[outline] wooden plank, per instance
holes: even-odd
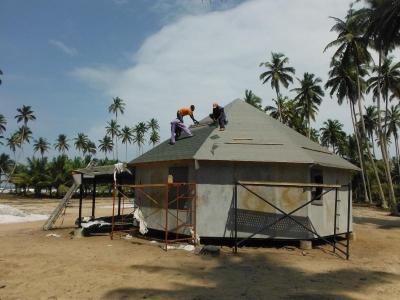
[[[116,186],[125,187],[140,188],[157,187],[164,187],[168,184],[121,184],[123,185],[118,185]]]
[[[280,182],[260,181],[238,181],[238,183],[242,185],[265,186],[272,186],[293,187],[311,187],[332,188],[340,188],[341,186],[342,185],[327,184],[307,183],[302,183],[284,182]]]

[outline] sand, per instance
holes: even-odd
[[[74,228],[74,221],[77,215],[77,206],[68,209],[61,228],[51,231],[61,237],[45,237],[48,233],[41,230],[42,222],[0,224],[0,299],[217,299],[400,299],[400,218],[390,217],[384,212],[375,209],[358,207],[354,208],[356,240],[351,242],[351,259],[347,261],[339,258],[329,252],[327,247],[304,251],[290,248],[242,248],[238,255],[233,255],[230,248],[224,246],[219,257],[204,256],[181,250],[164,251],[156,244],[140,238],[111,240],[107,235],[72,239],[70,233]],[[0,204],[10,205],[37,214],[49,214],[57,202],[49,200],[2,200]],[[99,205],[107,208],[97,210],[99,215],[107,215],[110,211],[110,200],[101,200]],[[84,216],[90,211],[86,207]]]

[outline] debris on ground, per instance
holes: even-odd
[[[61,235],[52,233],[48,234],[47,233],[46,237],[53,237],[57,238],[61,237]]]
[[[220,255],[220,247],[213,245],[206,245],[200,250],[199,254],[203,255],[207,255],[218,256]]]
[[[167,250],[183,250],[188,251],[190,252],[195,250],[195,246],[194,245],[186,244],[181,244],[177,245],[167,245]],[[165,245],[161,246],[165,249]]]
[[[129,234],[128,234],[124,236],[124,239],[128,240],[133,239],[133,236]]]

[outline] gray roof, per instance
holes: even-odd
[[[168,140],[164,142],[128,163],[134,165],[144,163],[192,159],[199,160],[230,161],[267,162],[314,164],[323,166],[354,170],[359,170],[359,168],[340,157],[332,153],[326,148],[312,141],[306,137],[241,100],[237,99],[225,106],[225,112],[229,122],[225,131],[219,131],[215,125],[208,125],[211,120],[207,117],[200,122],[200,126],[191,129],[195,137],[184,137],[177,141],[175,145],[170,145]]]

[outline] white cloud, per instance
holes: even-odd
[[[75,48],[71,47],[70,47],[66,45],[62,42],[58,40],[51,39],[50,41],[49,39],[49,44],[57,48],[62,51],[66,54],[70,56],[74,56],[78,54],[78,52]]]
[[[201,117],[209,113],[213,100],[225,104],[236,98],[244,96],[245,89],[250,89],[264,99],[263,105],[270,105],[275,94],[268,85],[262,85],[258,78],[261,70],[259,63],[270,59],[270,51],[283,52],[290,58],[290,64],[296,68],[296,77],[302,77],[303,72],[312,72],[326,81],[329,65],[330,53],[323,53],[324,46],[336,36],[329,31],[333,23],[328,17],[333,16],[343,17],[351,0],[315,0],[293,1],[288,0],[274,1],[257,0],[246,2],[231,9],[183,17],[165,26],[158,32],[147,38],[138,51],[132,54],[132,65],[120,70],[101,67],[85,67],[74,70],[74,76],[101,90],[108,98],[119,96],[127,102],[126,112],[120,119],[129,125],[155,117],[160,121],[162,138],[168,137],[170,120],[174,117],[177,109],[185,105],[196,104],[196,114]],[[339,107],[335,100],[326,96],[318,114],[316,126],[321,126],[323,121],[329,118],[337,118],[345,124],[345,128],[350,131],[351,123],[347,107]],[[282,94],[290,94],[287,90]]]

